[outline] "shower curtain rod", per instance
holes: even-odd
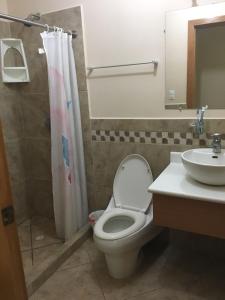
[[[49,30],[54,31],[56,27],[54,26],[50,26],[47,24],[43,24],[31,21],[25,19],[19,18],[12,16],[1,13],[0,14],[0,18],[9,20],[17,22],[24,24],[24,25],[29,27],[34,26],[43,28],[47,30],[47,31]],[[76,31],[65,31],[65,33],[71,34],[73,38],[76,38],[77,36]]]

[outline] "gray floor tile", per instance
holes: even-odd
[[[39,289],[31,299],[34,300],[59,300],[64,299],[68,300],[72,299],[93,300],[97,299],[114,300],[219,300],[225,300],[225,294],[224,282],[225,274],[225,260],[216,258],[212,256],[203,256],[196,252],[182,250],[172,245],[167,246],[154,241],[144,247],[144,258],[142,264],[134,275],[127,279],[121,280],[116,280],[110,277],[104,260],[104,255],[96,248],[92,239],[88,239],[82,246],[48,281]]]
[[[62,243],[57,243],[59,244],[54,244],[39,248],[33,249],[33,264],[36,265],[37,265],[50,258],[58,252],[62,246]]]
[[[90,263],[90,259],[88,253],[85,248],[83,244],[79,249],[77,249],[71,257],[65,261],[65,263],[58,269],[61,270],[69,268],[73,268],[81,265]]]
[[[63,300],[61,299],[70,300],[104,300],[104,297],[96,279],[96,277],[90,264],[84,264],[86,265],[79,266],[75,268],[67,269],[57,272],[29,299],[34,300]]]
[[[160,282],[159,278],[160,276],[160,272],[163,267],[165,263],[165,256],[161,252],[157,253],[153,253],[149,252],[149,256],[144,258],[144,261],[135,274],[129,278],[120,280],[114,279],[109,275],[106,267],[95,268],[97,277],[102,289],[106,300],[120,300],[129,299],[132,297],[148,292],[153,291],[156,289],[160,288]]]
[[[32,263],[32,251],[30,250],[26,251],[25,251],[21,253],[23,265],[24,272],[26,280],[28,279],[29,274],[31,271],[33,266]]]
[[[49,245],[58,243],[62,243],[62,240],[61,240],[57,237],[55,228],[55,224],[54,220],[49,219],[40,217],[34,217],[36,218],[32,218],[31,222],[32,238],[32,244],[33,248],[37,248],[42,247]]]
[[[89,256],[89,258],[92,264],[95,268],[99,268],[101,267],[106,269],[107,268],[106,265],[104,254],[97,249],[94,242],[92,236],[91,238],[84,242],[84,243],[82,246],[87,252]]]
[[[158,290],[142,294],[140,294],[134,297],[129,298],[130,300],[203,300],[206,299],[196,295],[191,295],[188,291],[184,292],[183,290],[183,292],[170,289],[163,289],[163,288]],[[128,300],[127,298],[123,300]]]
[[[28,250],[32,249],[31,248],[31,241],[30,224],[30,220],[28,220],[24,222],[17,227],[18,229],[18,234],[19,238],[20,246],[21,251]]]

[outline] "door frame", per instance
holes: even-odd
[[[9,174],[7,168],[6,155],[1,127],[0,123],[0,299],[9,300],[27,300],[27,294],[24,274],[21,255],[18,235],[17,230],[17,226],[15,222],[13,204],[10,186]],[[10,207],[10,212],[11,220],[6,217],[8,216],[3,216],[2,210]]]
[[[188,41],[187,62],[187,90],[186,94],[187,102],[187,108],[192,108],[190,109],[196,108],[197,101],[196,96],[196,30],[200,28],[207,28],[220,25],[221,24],[225,24],[225,16],[219,16],[217,17],[211,18],[207,18],[192,20],[188,21]]]

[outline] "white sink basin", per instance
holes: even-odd
[[[194,179],[202,183],[210,185],[225,185],[225,150],[221,150],[221,153],[216,154],[209,148],[200,148],[198,149],[193,149],[183,152],[181,156],[183,164],[188,174]]]

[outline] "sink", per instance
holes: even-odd
[[[193,149],[185,151],[181,154],[183,164],[188,174],[194,179],[202,183],[210,185],[225,185],[225,150],[221,150],[221,153],[215,153],[209,148],[200,148],[198,149]]]

